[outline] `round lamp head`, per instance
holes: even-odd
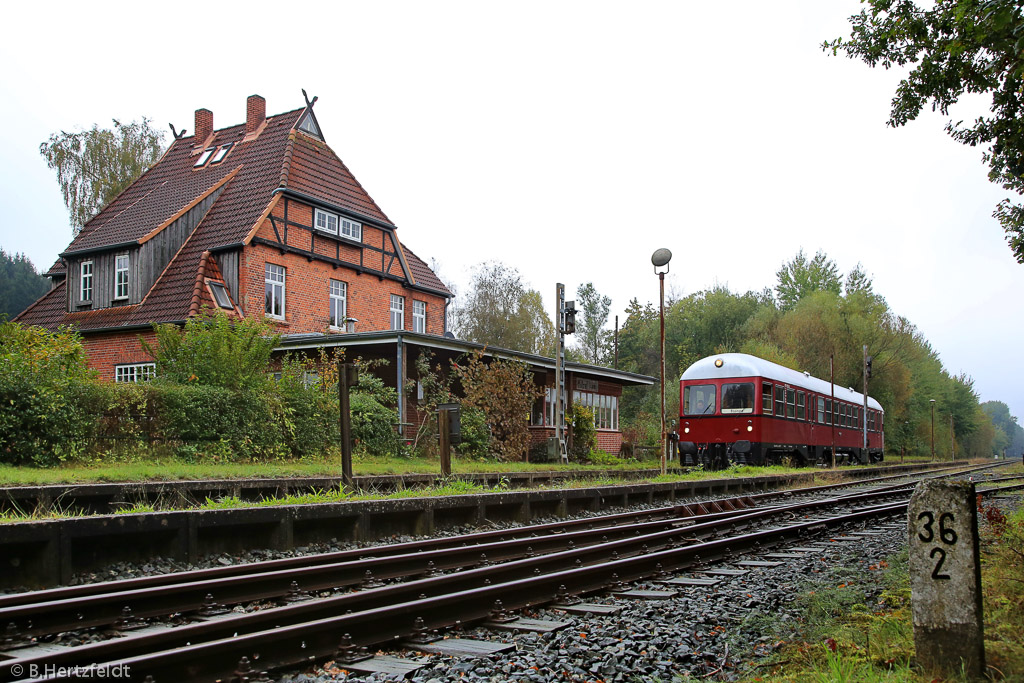
[[[651,259],[652,263],[655,267],[662,267],[668,264],[671,259],[672,255],[670,250],[665,248],[660,248],[654,252]]]

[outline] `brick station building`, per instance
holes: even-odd
[[[108,380],[126,382],[149,379],[156,369],[140,340],[154,341],[153,323],[182,324],[208,306],[234,317],[263,316],[273,320],[285,340],[281,350],[307,350],[322,346],[358,346],[364,358],[373,354],[395,360],[389,380],[402,391],[408,383],[409,356],[429,347],[442,355],[470,352],[477,346],[446,337],[446,309],[453,295],[427,264],[399,240],[396,227],[326,143],[309,99],[304,107],[268,117],[264,98],[254,94],[247,99],[245,123],[215,130],[210,110],[196,110],[194,135],[178,134],[159,160],[82,228],[48,272],[53,288],[14,320],[51,329],[70,324],[81,332],[89,364]],[[588,366],[573,366],[579,400],[594,402],[602,448],[616,452],[621,442],[616,408],[623,384],[652,384],[653,378]],[[532,365],[539,385],[549,386],[554,360],[508,351],[491,351],[496,355],[515,357]],[[403,422],[416,422],[417,406],[403,397],[399,407]],[[539,413],[533,417],[538,440],[546,437],[548,429]]]

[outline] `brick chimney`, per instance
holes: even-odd
[[[245,132],[247,136],[254,134],[264,122],[266,118],[266,102],[264,98],[258,95],[252,95],[247,98],[246,127]]]
[[[213,113],[209,110],[204,108],[195,110],[195,132],[194,143],[198,145],[202,143],[209,138],[213,131]]]

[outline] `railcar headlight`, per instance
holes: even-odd
[[[746,428],[746,429],[748,432],[752,432],[753,429],[751,421],[748,420],[748,424]]]
[[[717,358],[714,363],[715,367],[720,368],[723,366],[723,361],[721,358]]]
[[[684,433],[688,434],[690,432],[690,428],[689,427],[685,427],[684,429]]]

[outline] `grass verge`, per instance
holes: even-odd
[[[770,683],[881,682],[934,683],[938,680],[963,681],[959,676],[939,680],[923,672],[914,661],[914,640],[907,556],[905,551],[876,566],[874,576],[843,576],[848,570],[833,568],[833,588],[811,591],[798,598],[801,616],[795,631],[792,622],[775,621],[773,616],[759,616],[753,626],[772,637],[779,646],[774,654],[752,670],[744,680]],[[993,679],[1012,683],[1024,683],[1024,507],[1007,516],[988,502],[982,509],[982,576],[986,659]]]

